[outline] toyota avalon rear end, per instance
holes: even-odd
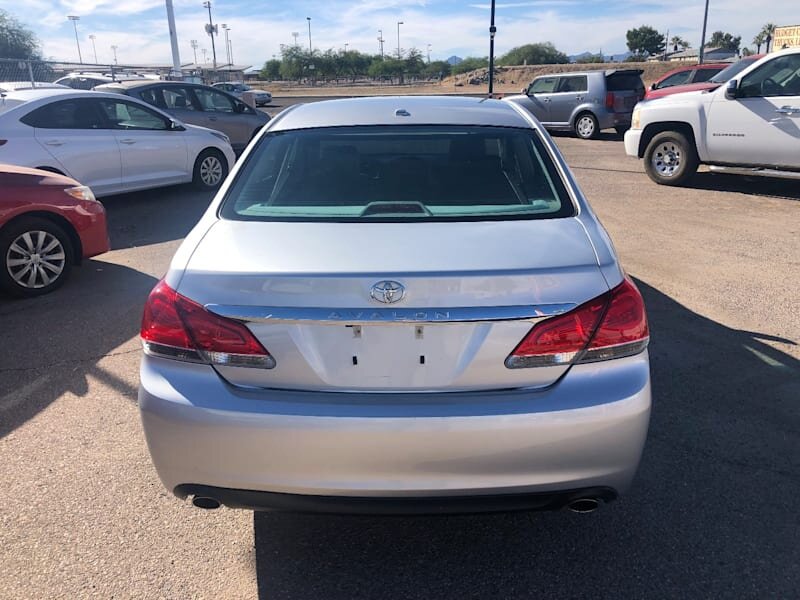
[[[634,476],[646,437],[650,410],[648,327],[641,295],[619,266],[610,241],[585,201],[552,141],[525,112],[508,103],[460,98],[379,98],[323,102],[283,111],[249,149],[148,299],[141,329],[144,348],[139,399],[144,428],[153,461],[165,486],[180,497],[193,496],[196,505],[308,511],[400,513],[571,507],[587,511],[627,490]]]

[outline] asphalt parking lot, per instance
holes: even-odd
[[[0,598],[605,598],[796,597],[800,586],[797,501],[800,487],[800,185],[698,173],[691,189],[669,189],[650,183],[638,161],[626,157],[620,141],[611,135],[587,143],[563,135],[556,139],[644,295],[650,315],[654,409],[650,435],[634,489],[620,501],[590,515],[558,513],[402,518],[255,514],[225,509],[204,512],[172,497],[162,488],[149,459],[135,407],[139,357],[138,326],[144,298],[168,266],[170,257],[211,199],[184,187],[106,198],[113,250],[77,269],[65,287],[50,296],[24,301],[0,298]]]

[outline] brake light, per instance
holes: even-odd
[[[616,97],[614,93],[612,92],[607,92],[605,103],[606,108],[610,110],[613,110],[614,108]]]
[[[521,368],[594,362],[638,354],[648,346],[649,332],[643,299],[633,282],[627,276],[619,286],[565,314],[541,322],[535,325],[504,362],[508,368]]]
[[[213,314],[197,303],[179,294],[161,280],[151,292],[146,303],[141,328],[141,336],[145,352],[150,355],[186,361],[225,366],[244,366],[256,368],[274,368],[275,360],[246,327],[242,323]]]

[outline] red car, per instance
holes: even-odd
[[[656,92],[672,87],[705,82],[730,65],[724,63],[720,64],[715,64],[691,65],[677,68],[668,72],[652,84],[646,92],[645,99],[657,97]]]
[[[0,288],[14,295],[27,297],[40,295],[54,290],[64,283],[72,266],[81,260],[109,251],[105,209],[89,188],[68,177],[50,172],[0,164]]]
[[[743,70],[764,56],[764,54],[758,54],[743,58],[735,63],[731,64],[706,81],[666,87],[656,89],[650,88],[645,95],[645,100],[649,100],[683,92],[710,90],[716,89]],[[696,69],[698,65],[691,67]]]

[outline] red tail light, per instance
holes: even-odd
[[[612,92],[608,92],[606,96],[605,104],[606,108],[613,111],[614,109],[615,102],[616,98],[614,93]]]
[[[520,368],[594,362],[638,354],[646,348],[649,340],[649,333],[643,300],[638,290],[627,276],[619,286],[565,314],[544,321],[534,326],[508,358],[505,363],[508,368]]]
[[[245,366],[259,368],[272,368],[276,365],[274,359],[246,327],[239,322],[213,314],[197,303],[177,293],[162,280],[151,292],[145,306],[141,329],[141,336],[146,354],[187,361],[232,366]]]

